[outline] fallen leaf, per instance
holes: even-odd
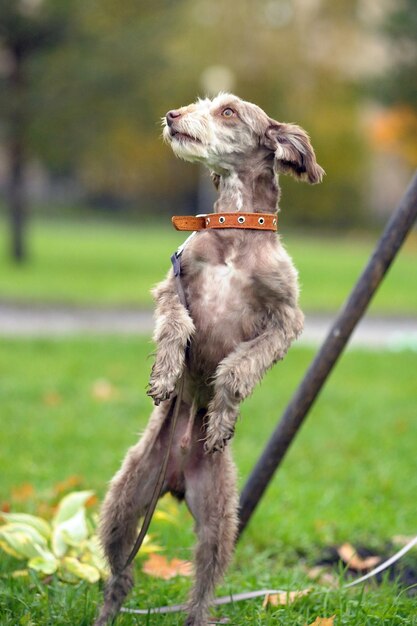
[[[33,498],[35,493],[33,485],[29,483],[25,483],[13,489],[12,490],[12,500],[19,502],[24,502]]]
[[[112,384],[112,383],[105,379],[99,379],[93,383],[91,390],[91,394],[93,398],[100,401],[105,402],[109,401],[115,398],[118,394],[117,390]]]
[[[11,502],[5,501],[1,503],[0,508],[0,512],[10,512],[11,508],[10,503]]]
[[[169,562],[164,556],[157,554],[151,554],[147,560],[143,565],[143,572],[149,575],[167,580],[177,576],[192,576],[192,563],[188,561],[184,561],[179,559],[173,559]]]
[[[311,587],[306,589],[297,591],[282,592],[275,594],[266,594],[263,603],[263,608],[266,608],[270,606],[275,606],[286,605],[291,604],[300,598],[307,595],[312,591]]]
[[[43,397],[43,404],[46,406],[54,407],[60,405],[62,402],[62,398],[59,393],[58,393],[54,391],[49,391],[51,392],[46,392]]]
[[[87,509],[95,506],[97,505],[99,501],[98,497],[94,494],[86,501],[85,505]]]
[[[392,537],[392,542],[400,546],[404,546],[406,545],[414,539],[414,536],[408,535],[396,535]]]
[[[23,569],[19,570],[16,570],[12,572],[11,576],[14,578],[24,577],[28,577],[29,575],[29,570],[27,569]]]
[[[328,618],[320,617],[316,617],[315,621],[308,625],[309,626],[332,626],[334,625],[335,615],[332,616]]]
[[[72,475],[66,479],[55,484],[53,488],[55,494],[59,496],[66,492],[70,491],[78,487],[82,484],[83,480],[80,476]]]
[[[346,543],[339,547],[337,551],[339,556],[347,565],[351,569],[358,571],[362,571],[370,569],[376,565],[381,562],[381,557],[377,556],[371,556],[363,558],[358,555],[356,550],[350,543]]]
[[[339,586],[339,582],[337,577],[323,566],[316,566],[307,570],[306,573],[309,578],[321,584],[328,585],[335,588]]]
[[[54,514],[57,508],[57,506],[56,505],[52,506],[51,504],[41,501],[37,506],[36,511],[38,516],[43,518],[50,519]]]

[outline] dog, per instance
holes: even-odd
[[[145,514],[152,497],[159,470],[167,451],[174,404],[178,402],[178,414],[162,493],[170,492],[186,502],[196,522],[195,581],[189,600],[185,625],[206,626],[215,586],[223,575],[232,557],[238,526],[238,500],[236,486],[236,473],[228,443],[233,436],[240,403],[250,394],[269,368],[283,357],[303,329],[303,315],[298,304],[299,291],[296,270],[275,231],[232,227],[204,229],[194,233],[181,250],[181,299],[173,270],[153,291],[156,304],[155,340],[157,348],[148,391],[155,405],[147,427],[139,442],[129,450],[121,468],[112,481],[101,512],[100,537],[112,574],[105,592],[105,601],[95,626],[103,626],[116,614],[133,584],[132,566],[124,567],[136,537],[138,519]],[[277,215],[279,196],[278,173],[285,173],[312,184],[320,182],[325,171],[318,165],[308,135],[298,125],[275,122],[260,107],[223,92],[212,99],[201,99],[188,106],[169,111],[163,121],[163,136],[178,158],[208,166],[218,193],[213,212],[225,221],[231,214],[253,215]]]

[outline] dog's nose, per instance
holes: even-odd
[[[168,126],[171,127],[175,119],[179,118],[181,116],[181,112],[178,110],[171,110],[166,114],[166,118]]]

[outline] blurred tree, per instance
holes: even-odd
[[[99,3],[92,0],[78,1],[73,3],[73,11],[76,15],[77,35],[34,67],[38,85],[36,107],[38,114],[32,128],[32,142],[37,145],[50,169],[57,174],[74,173],[82,183],[91,197],[111,197],[124,201],[139,200],[161,188],[163,181],[173,180],[162,144],[159,140],[159,119],[172,104],[171,86],[175,79],[169,75],[172,64],[168,49],[169,41],[176,33],[176,26],[181,17],[182,2],[170,0],[156,0],[139,3],[135,0],[103,0]],[[167,171],[157,179],[165,165]]]
[[[393,5],[380,26],[380,32],[385,38],[389,46],[392,65],[390,72],[379,76],[377,80],[372,81],[368,91],[386,107],[376,115],[372,127],[372,138],[377,149],[394,154],[399,154],[409,168],[413,169],[417,167],[417,8],[417,0],[403,0],[399,3]]]
[[[407,105],[417,110],[417,0],[402,0],[401,2],[395,3],[383,22],[381,30],[390,43],[391,51],[393,58],[393,66],[390,72],[373,84],[374,91],[381,101],[391,105]]]
[[[65,36],[68,16],[65,10],[65,3],[61,3],[58,9],[54,3],[40,0],[0,0],[0,51],[3,61],[3,72],[1,80],[6,88],[1,89],[2,96],[0,109],[1,119],[5,128],[9,175],[8,195],[11,232],[11,253],[14,260],[21,263],[26,256],[24,229],[27,212],[24,184],[25,164],[27,159],[29,126],[32,118],[30,103],[30,80],[28,69],[31,60],[62,42]]]

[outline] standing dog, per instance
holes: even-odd
[[[112,574],[105,593],[105,601],[96,625],[101,626],[116,614],[133,584],[132,566],[124,567],[136,536],[138,519],[146,513],[167,448],[175,398],[182,379],[179,412],[162,493],[170,492],[186,502],[195,520],[198,539],[195,555],[195,582],[188,604],[187,626],[206,626],[215,585],[222,576],[232,556],[237,530],[237,510],[236,473],[227,442],[233,435],[240,403],[249,395],[268,369],[285,355],[291,343],[302,331],[303,315],[298,306],[297,272],[275,232],[235,228],[209,228],[198,232],[187,241],[181,255],[181,280],[187,307],[179,296],[173,271],[155,288],[156,322],[154,337],[157,349],[148,392],[156,405],[142,439],[129,450],[120,470],[113,479],[102,509],[100,534]],[[166,114],[163,135],[177,156],[189,161],[203,163],[209,168],[219,194],[213,209],[223,223],[231,212],[274,214],[278,211],[279,190],[277,174],[283,172],[313,184],[320,182],[324,172],[318,164],[307,134],[299,126],[276,122],[255,105],[228,94],[221,94],[211,100],[205,99]]]

